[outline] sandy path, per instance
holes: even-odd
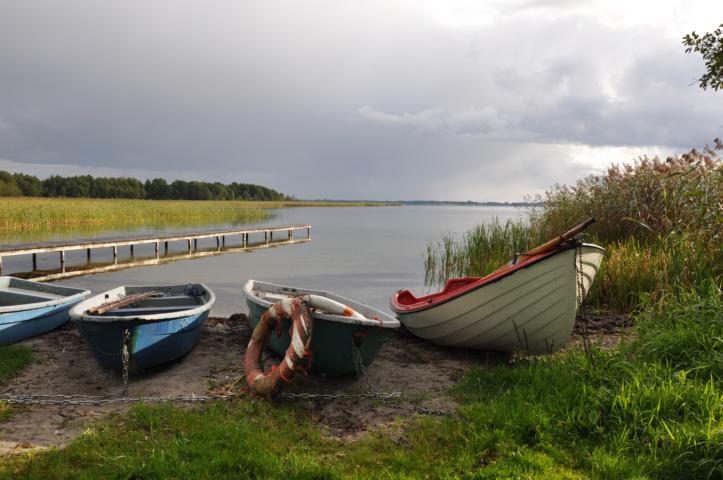
[[[447,393],[467,371],[474,367],[505,361],[505,355],[434,347],[402,331],[391,337],[367,371],[375,392],[402,391],[403,399],[394,402],[360,399],[318,399],[304,400],[281,398],[274,400],[280,404],[299,403],[327,434],[351,439],[363,432],[385,426],[397,418],[418,413],[420,407],[452,412],[457,405]],[[182,396],[207,394],[210,388],[227,383],[241,375],[244,351],[251,332],[242,316],[235,316],[230,319],[208,319],[201,341],[186,357],[167,365],[131,377],[129,393],[134,396]],[[124,390],[119,373],[101,369],[74,327],[67,326],[54,332],[20,343],[32,349],[35,361],[4,387],[0,389],[1,393],[32,394],[77,394],[98,395],[119,394]],[[81,434],[88,420],[113,413],[122,413],[128,405],[80,406],[20,406],[8,420],[0,423],[0,453],[50,446],[61,446]],[[288,390],[292,392],[327,393],[358,393],[364,391],[364,383],[355,377],[327,378],[313,374],[308,377],[298,376]],[[606,346],[614,344],[618,336],[614,328],[606,330],[600,339]],[[266,361],[278,361],[278,356]]]

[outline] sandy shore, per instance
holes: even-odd
[[[393,403],[362,399],[324,399],[302,400],[282,398],[273,401],[279,404],[299,401],[326,434],[344,438],[353,438],[371,429],[382,427],[397,418],[417,414],[420,407],[452,412],[457,405],[447,392],[470,368],[507,361],[506,355],[490,352],[478,352],[435,347],[401,331],[391,337],[367,371],[375,392],[402,391],[403,398]],[[236,315],[229,318],[209,318],[201,342],[186,356],[170,364],[130,377],[129,393],[133,396],[179,396],[204,395],[220,386],[238,379],[243,373],[243,355],[251,332],[243,315]],[[20,394],[107,395],[123,393],[123,383],[118,373],[101,368],[93,358],[88,347],[73,326],[67,325],[60,329],[20,343],[32,349],[35,361],[4,387],[0,388],[0,392]],[[100,406],[34,406],[18,407],[10,418],[0,424],[0,454],[50,446],[61,446],[82,433],[88,421],[111,414],[124,412],[129,406],[116,404]],[[355,377],[329,378],[312,374],[307,377],[297,376],[287,391],[317,393],[359,393],[364,391],[365,383]],[[608,316],[594,318],[596,327],[591,335],[608,348],[618,343],[623,317]],[[268,353],[267,365],[280,360],[275,355]],[[579,342],[579,336],[570,343]]]

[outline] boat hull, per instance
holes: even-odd
[[[364,366],[372,363],[383,345],[392,333],[391,329],[385,329],[332,322],[314,316],[313,334],[310,349],[313,354],[312,371],[323,373],[330,376],[339,376],[357,373],[357,368],[354,362],[352,346],[353,336],[361,332],[363,339],[358,347]],[[291,341],[289,333],[291,326],[291,320],[284,320],[282,325],[280,338],[272,331],[267,346],[279,355],[283,357]],[[249,323],[254,329],[267,309],[249,300],[248,304],[249,314]]]
[[[90,292],[85,290],[46,284],[12,278],[3,277],[0,289],[0,346],[11,344],[49,332],[65,324],[69,319],[69,309],[88,296]]]
[[[51,307],[39,308],[13,314],[0,314],[0,346],[11,344],[49,332],[67,323],[69,319],[69,310],[78,301],[72,301],[65,304],[58,305]]]
[[[355,362],[352,344],[354,341],[364,366],[370,365],[385,342],[400,325],[395,319],[384,313],[362,304],[335,295],[329,292],[299,289],[268,284],[264,284],[260,284],[286,290],[297,295],[308,293],[327,297],[351,307],[366,317],[376,317],[384,320],[357,322],[346,317],[338,321],[330,319],[336,316],[314,312],[312,315],[314,319],[312,338],[310,348],[313,356],[310,370],[330,376],[339,376],[358,373],[358,368]],[[252,280],[243,288],[247,300],[249,325],[253,328],[257,326],[261,317],[271,304],[258,298],[251,293]],[[284,356],[291,341],[289,333],[291,326],[291,320],[283,320],[280,337],[275,332],[271,332],[267,346],[280,356]],[[380,324],[386,325],[380,328]]]
[[[189,352],[200,340],[203,326],[215,301],[215,295],[203,285],[189,285],[120,287],[96,296],[74,307],[70,314],[99,364],[107,368],[121,369],[123,365],[123,348],[126,335],[128,336],[129,370],[134,371],[142,370],[178,359]],[[114,301],[126,296],[146,292],[154,292],[153,296],[140,300],[129,306],[112,310],[102,314],[89,314],[91,310],[109,301]],[[198,294],[187,294],[190,288]]]
[[[572,332],[578,305],[576,262],[576,249],[568,249],[552,255],[448,301],[412,312],[404,312],[392,305],[399,319],[412,334],[439,345],[485,350],[510,351],[519,350],[534,354],[553,352],[562,347],[568,340]],[[580,249],[582,256],[582,279],[584,294],[589,290],[602,260],[604,249],[585,243]]]
[[[203,314],[150,323],[137,321],[100,323],[82,322],[77,323],[78,328],[90,347],[95,359],[104,367],[114,369],[122,369],[122,348],[125,331],[128,330],[130,335],[129,348],[129,367],[131,371],[141,370],[172,361],[185,355],[199,342],[202,332],[202,326],[210,313],[206,310]]]

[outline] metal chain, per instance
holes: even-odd
[[[394,392],[373,392],[354,394],[347,394],[343,393],[335,394],[313,393],[297,393],[283,392],[279,394],[280,397],[294,399],[326,399],[330,400],[341,399],[358,399],[360,398],[384,400],[398,398],[402,397],[402,392],[396,391]]]
[[[123,338],[121,351],[122,369],[122,377],[124,386],[123,393],[123,397],[128,396],[128,384],[129,366],[130,356],[129,349],[130,331],[129,329],[125,329],[123,334]]]
[[[49,395],[44,395],[40,394],[30,395],[3,393],[5,394],[0,394],[0,401],[11,404],[22,405],[59,405],[96,406],[114,404],[121,404],[147,402],[168,402],[201,403],[213,400],[230,398],[234,395],[201,395],[179,396],[144,396],[136,397],[116,395],[99,396],[87,395],[63,395],[59,394]]]
[[[364,383],[367,393],[373,392],[373,387],[370,379],[368,375],[362,358],[361,353],[357,345],[354,337],[352,337],[351,344],[352,358],[357,376],[361,378]]]
[[[130,331],[125,329],[123,337],[122,353],[124,389],[122,395],[95,396],[91,395],[46,395],[40,394],[30,395],[6,393],[0,394],[0,401],[11,404],[24,405],[61,405],[94,406],[148,402],[199,403],[203,403],[208,401],[233,398],[236,394],[222,394],[179,396],[144,396],[136,397],[128,396],[128,378],[129,356],[128,342],[130,338]],[[284,398],[301,400],[318,399],[334,400],[341,399],[378,399],[395,408],[403,408],[396,400],[402,397],[402,391],[380,392],[375,392],[363,362],[362,355],[353,339],[352,341],[352,357],[357,375],[363,380],[366,392],[362,393],[299,393],[283,392],[278,395]],[[421,414],[443,416],[450,415],[450,412],[418,406],[412,406],[413,410]]]
[[[357,376],[364,382],[365,392],[353,394],[345,393],[332,394],[322,393],[293,393],[283,392],[278,395],[281,397],[295,399],[326,399],[330,400],[339,399],[364,398],[371,399],[388,400],[402,397],[402,392],[398,391],[386,392],[374,392],[372,384],[366,371],[360,351],[357,346],[354,338],[351,339],[352,359]]]

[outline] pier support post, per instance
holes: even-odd
[[[290,240],[292,237],[292,231],[290,228],[288,231],[288,239]]]
[[[192,244],[191,239],[188,239],[187,241],[187,245],[188,253],[191,253],[192,249]]]
[[[264,233],[264,239],[265,243],[268,243],[268,233],[266,230]]]
[[[32,269],[33,271],[37,271],[37,254],[35,253],[33,254],[32,255]]]
[[[157,259],[160,255],[160,242],[156,242],[155,245],[155,256]]]
[[[221,241],[220,243],[220,238],[218,235],[216,238],[216,246],[217,250],[220,249]]]
[[[273,242],[273,231],[269,231],[269,241],[272,242]]]
[[[86,251],[87,263],[90,263],[91,261],[91,250],[89,247]]]
[[[310,239],[310,227],[307,227],[307,239]]]
[[[222,248],[225,248],[226,244],[226,239],[225,235],[221,237],[221,242]]]
[[[130,256],[133,257],[134,255],[134,246],[132,243],[130,246]]]
[[[164,254],[167,254],[168,252],[168,241],[165,241],[164,244]]]
[[[117,263],[118,251],[117,245],[116,247],[115,244],[112,248],[113,250],[113,254],[114,264]]]
[[[65,262],[65,252],[64,250],[60,250],[59,255],[60,253],[60,262],[61,268],[64,268]]]
[[[2,256],[0,256],[0,274],[2,271]]]

